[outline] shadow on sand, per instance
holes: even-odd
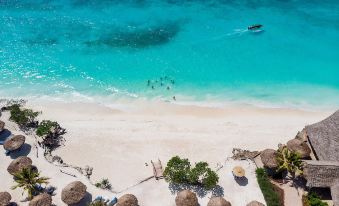
[[[31,145],[30,145],[26,143],[21,147],[21,148],[15,151],[11,152],[9,156],[12,158],[10,159],[15,159],[21,156],[26,156],[30,153],[31,149]]]
[[[11,131],[10,131],[6,129],[4,129],[0,134],[0,141],[4,141],[12,135]]]
[[[224,196],[224,189],[220,186],[218,185],[213,188],[214,189],[207,190],[202,187],[203,186],[198,185],[180,184],[169,183],[169,188],[172,194],[174,194],[183,190],[189,190],[194,192],[198,195],[197,196],[201,198],[206,196],[209,192],[213,196]]]
[[[248,183],[248,178],[244,177],[240,177],[242,178],[234,178],[237,183],[241,186],[246,186]]]

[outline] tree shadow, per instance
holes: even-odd
[[[79,203],[71,205],[74,206],[82,206],[87,205],[92,202],[92,195],[90,193],[86,192],[85,196]]]
[[[5,129],[1,132],[0,133],[0,141],[4,141],[9,137],[12,135],[11,131],[7,130],[9,129]]]
[[[236,177],[234,178],[237,183],[241,186],[246,186],[248,183],[248,178],[247,177],[243,177],[239,178],[240,177]]]
[[[210,191],[212,194],[212,196],[224,196],[224,189],[220,186],[218,185],[211,189],[212,190],[207,190],[200,185],[181,184],[169,183],[169,188],[172,194],[178,193],[179,192],[183,190],[188,190],[192,191],[197,194],[198,197],[202,198],[205,197]]]
[[[23,145],[22,145],[20,149],[10,152],[10,155],[8,155],[12,158],[10,159],[15,159],[21,156],[26,156],[30,153],[31,149],[31,145],[30,145],[26,143]]]

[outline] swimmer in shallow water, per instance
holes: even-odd
[[[173,95],[173,100],[176,101],[176,97],[174,96]]]

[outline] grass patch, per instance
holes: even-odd
[[[256,171],[256,175],[259,186],[264,196],[267,206],[283,206],[283,191],[278,191],[278,189],[271,183],[269,178],[266,172],[263,168],[258,168]]]

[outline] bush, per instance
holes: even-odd
[[[169,160],[166,167],[164,172],[164,176],[166,181],[178,184],[183,183],[187,183],[195,185],[202,185],[206,189],[211,189],[217,185],[219,178],[217,174],[208,167],[208,163],[204,162],[199,162],[195,164],[195,167],[191,168],[191,165],[188,159],[181,159],[178,155]]]
[[[112,186],[108,179],[106,178],[107,179],[102,179],[101,181],[96,183],[95,186],[102,189],[111,190],[112,188]]]
[[[322,201],[316,193],[312,192],[308,193],[308,194],[305,199],[306,199],[305,204],[308,206],[328,206],[328,204],[327,203]]]
[[[61,128],[61,126],[56,122],[48,120],[43,120],[38,126],[36,133],[37,135],[43,138],[42,145],[49,149],[53,150],[54,149],[60,146],[63,139],[61,136],[61,135],[65,133],[65,129]]]
[[[21,127],[35,127],[37,124],[36,117],[41,113],[39,112],[34,112],[33,110],[29,109],[21,109],[19,104],[14,104],[6,108],[10,111],[10,120],[16,123]]]
[[[43,120],[39,125],[36,131],[36,134],[41,137],[45,136],[50,135],[56,130],[56,128],[60,127],[58,123],[56,122],[55,122],[48,120]]]
[[[189,182],[190,163],[188,159],[181,159],[180,157],[176,156],[169,160],[166,167],[164,171],[164,176],[166,181],[174,183],[184,183]]]
[[[280,206],[284,205],[281,203],[283,202],[280,198],[279,193],[275,190],[274,186],[270,181],[266,172],[263,168],[258,168],[256,171],[256,175],[259,186],[262,192],[267,205],[268,206]]]

